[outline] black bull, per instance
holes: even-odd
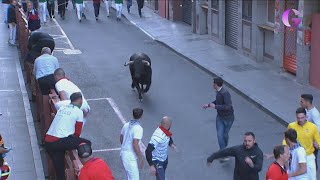
[[[55,43],[53,38],[47,33],[41,32],[32,32],[29,38],[28,43],[28,49],[29,51],[26,57],[26,61],[29,63],[33,64],[36,58],[40,56],[41,54],[42,48],[47,47],[48,47],[53,51],[55,47]]]
[[[130,58],[129,62],[125,63],[125,66],[129,65],[129,67],[132,79],[132,83],[131,87],[134,88],[134,86],[137,90],[139,94],[139,98],[141,101],[142,97],[142,94],[147,92],[150,88],[151,84],[152,72],[151,64],[151,60],[146,54],[142,53],[134,53]],[[145,89],[144,85],[146,85]]]

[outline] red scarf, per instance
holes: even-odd
[[[173,136],[172,135],[172,133],[168,130],[162,126],[159,126],[160,129],[169,137]]]

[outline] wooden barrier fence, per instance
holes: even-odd
[[[36,109],[36,120],[40,122],[41,135],[41,139],[43,142],[46,133],[54,117],[54,114],[56,114],[56,110],[54,106],[55,102],[59,101],[57,94],[43,95],[41,93],[37,82],[33,73],[33,65],[24,61],[28,53],[28,39],[30,34],[27,26],[28,22],[27,22],[25,14],[21,8],[16,8],[17,28],[17,38],[19,43],[19,47],[21,54],[21,58],[23,62],[26,73],[27,79],[27,83],[29,83],[33,92],[32,93],[35,97]],[[77,180],[79,172],[82,167],[82,163],[81,163],[76,150],[71,151],[67,151],[65,155],[65,161],[66,167],[65,171],[67,180]],[[46,153],[47,158],[48,162],[48,175],[51,177],[55,177],[55,173],[52,161],[48,154]],[[20,7],[22,5],[17,5]]]

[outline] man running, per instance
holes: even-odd
[[[79,19],[79,22],[83,21],[82,20],[82,16],[85,20],[86,18],[86,17],[84,13],[84,3],[83,5],[84,1],[82,0],[75,0],[76,4],[76,8],[78,10],[76,11],[78,19]]]
[[[263,154],[261,150],[258,146],[256,142],[254,133],[250,132],[246,132],[244,136],[244,141],[242,145],[235,146],[228,148],[226,148],[214,153],[209,157],[207,159],[207,163],[209,167],[213,161],[213,160],[224,157],[231,156],[235,157],[235,162],[234,175],[233,179],[236,180],[259,180],[259,174],[257,174],[261,171],[263,163]]]
[[[232,104],[231,97],[230,93],[223,87],[223,82],[222,78],[214,78],[213,85],[213,86],[216,91],[216,100],[211,103],[210,103],[203,105],[204,110],[205,109],[210,108],[208,107],[213,108],[217,110],[216,125],[217,136],[220,149],[220,150],[226,148],[228,144],[229,136],[229,132],[233,124],[234,120],[234,112]],[[222,162],[227,161],[230,159],[226,157],[220,160]]]

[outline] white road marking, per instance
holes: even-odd
[[[13,92],[20,91],[22,90],[0,90],[0,92]]]
[[[121,150],[121,148],[114,148],[110,149],[105,149],[93,150],[93,152],[104,152],[117,151]]]
[[[56,20],[57,19],[53,19],[53,20],[63,35],[64,37],[65,35],[68,44],[72,50],[76,50],[75,49],[73,45],[69,39],[64,31],[61,27]]]
[[[123,115],[122,114],[119,108],[115,102],[112,98],[96,98],[92,99],[85,99],[88,101],[92,101],[107,100],[113,109],[114,111],[117,115],[119,119],[122,123],[123,124],[125,124],[127,121]],[[140,142],[140,148],[142,153],[144,154],[146,149],[146,147],[142,142],[141,140]]]

